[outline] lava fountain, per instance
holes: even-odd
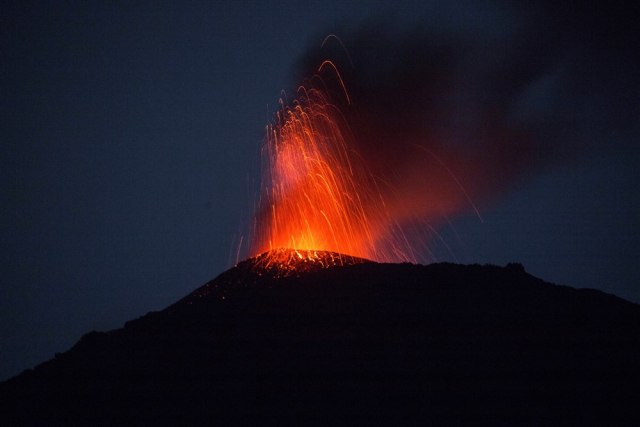
[[[262,176],[261,191],[253,227],[251,251],[254,255],[269,251],[276,255],[279,249],[293,249],[299,258],[314,259],[316,251],[328,251],[355,257],[390,262],[415,261],[412,250],[400,226],[389,214],[380,187],[381,183],[371,174],[362,158],[356,150],[348,121],[341,108],[349,108],[351,103],[346,87],[335,65],[329,61],[324,61],[316,74],[297,90],[297,98],[291,102],[280,99],[280,107],[272,123],[267,126],[265,141],[262,148]]]

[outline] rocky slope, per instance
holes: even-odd
[[[238,265],[161,312],[152,312],[113,331],[88,333],[70,350],[0,385],[0,425],[93,425],[328,424],[365,423],[381,425],[460,423],[497,425],[584,424],[632,425],[638,418],[637,402],[640,395],[640,306],[604,293],[553,285],[529,275],[518,263],[505,266],[380,264],[329,253],[282,252],[253,258]]]

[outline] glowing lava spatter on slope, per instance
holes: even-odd
[[[379,261],[414,261],[412,251],[399,226],[389,215],[376,181],[355,149],[347,120],[338,105],[348,106],[350,99],[340,75],[331,62],[325,61],[309,84],[298,88],[297,99],[290,103],[280,100],[281,108],[276,114],[274,122],[267,127],[267,134],[262,152],[263,170],[261,193],[253,229],[252,255],[283,248],[298,250],[305,259],[316,251],[329,251]],[[341,90],[332,92],[326,89],[332,84]],[[330,93],[339,93],[342,99],[334,99]]]

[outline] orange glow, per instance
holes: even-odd
[[[332,252],[313,250],[287,249],[278,249],[267,252],[265,252],[253,258],[254,267],[258,275],[268,274],[273,277],[283,277],[294,276],[301,273],[310,272],[330,267],[360,264],[368,261],[364,259]]]
[[[276,113],[274,123],[267,126],[265,143],[262,150],[263,170],[261,193],[254,228],[251,250],[253,255],[284,248],[294,249],[308,257],[316,251],[329,251],[379,261],[415,261],[410,247],[403,235],[400,226],[390,217],[376,180],[367,169],[362,159],[355,150],[349,126],[339,108],[325,89],[325,82],[318,76],[313,76],[318,85],[301,86],[298,90],[298,98],[290,104],[281,101],[282,108]],[[317,72],[330,72],[347,103],[351,102],[344,83],[334,64],[325,60]]]

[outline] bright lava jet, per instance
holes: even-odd
[[[353,257],[390,262],[415,261],[410,247],[399,224],[389,215],[377,180],[368,170],[364,161],[356,150],[349,124],[339,105],[349,107],[350,101],[348,93],[337,68],[329,61],[325,61],[311,79],[297,90],[297,99],[289,103],[281,99],[279,109],[272,124],[268,125],[262,152],[262,180],[257,212],[254,222],[251,249],[252,255],[268,252],[266,264],[279,264],[283,269],[290,268],[292,261],[317,259],[320,251],[343,254]],[[279,249],[294,249],[291,253]],[[340,89],[331,91],[331,87]]]

